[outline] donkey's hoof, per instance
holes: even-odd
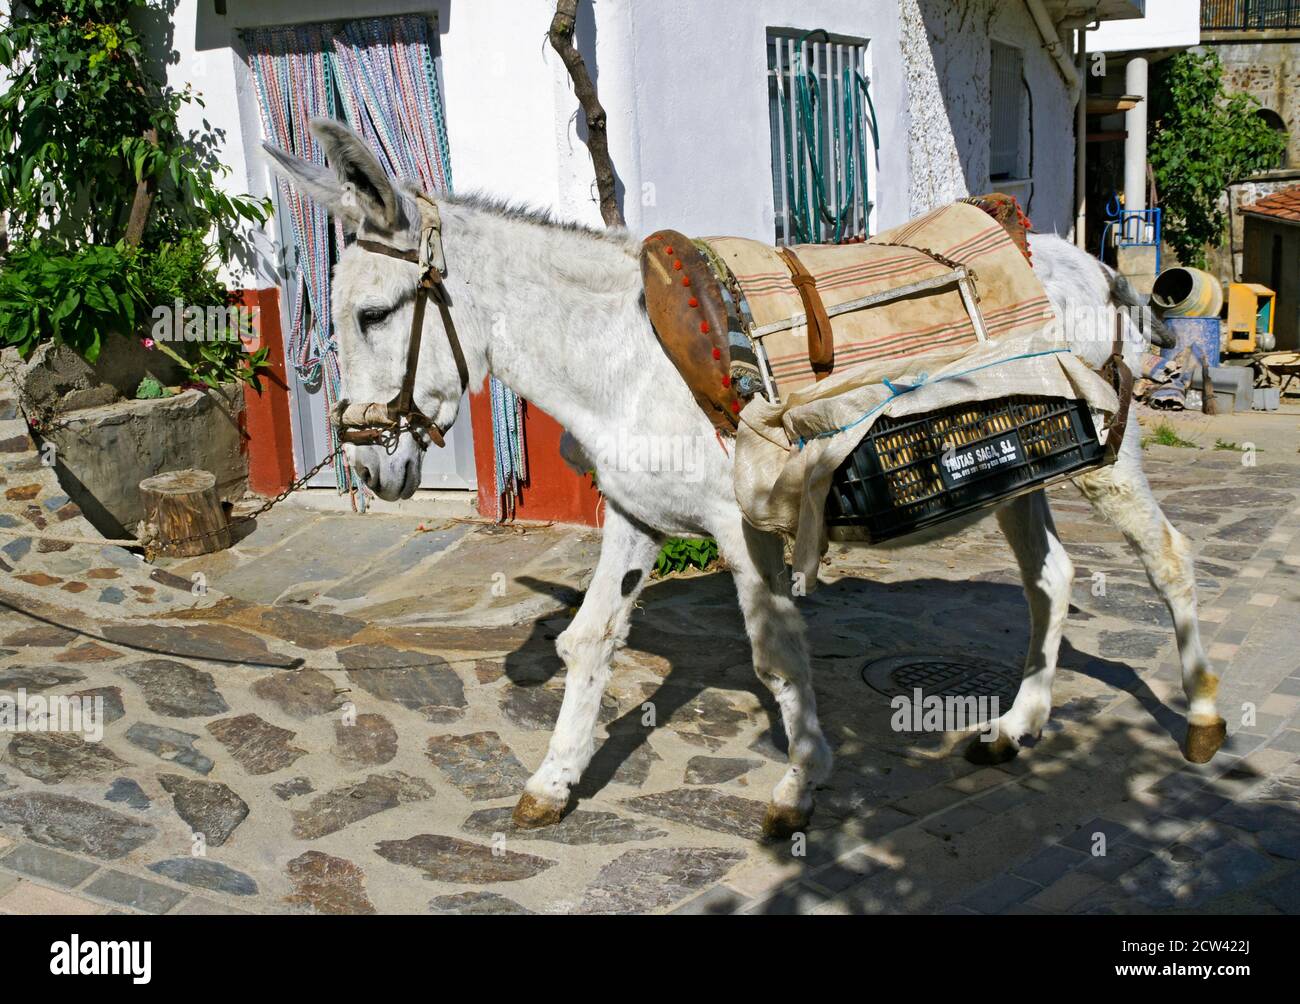
[[[1226,740],[1226,721],[1219,716],[1212,723],[1206,724],[1189,723],[1185,742],[1184,753],[1185,759],[1193,763],[1208,763]]]
[[[1009,762],[1018,754],[1019,748],[1004,735],[1000,735],[991,741],[985,741],[984,736],[976,736],[966,747],[964,753],[965,759],[974,764],[983,765],[995,765]]]
[[[770,840],[786,840],[797,832],[806,831],[811,817],[811,810],[802,810],[796,807],[781,806],[770,802],[767,807],[762,827],[763,836]]]
[[[564,816],[565,805],[547,802],[538,799],[526,791],[520,798],[513,812],[513,821],[516,827],[523,829],[534,829],[558,824]]]

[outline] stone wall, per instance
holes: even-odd
[[[140,480],[167,471],[196,467],[214,473],[220,499],[233,503],[247,491],[247,458],[244,446],[244,401],[242,385],[232,384],[213,391],[188,390],[165,399],[135,400],[133,391],[145,373],[173,385],[176,377],[164,355],[144,350],[126,338],[110,342],[94,367],[64,347],[44,343],[24,362],[12,348],[0,355],[0,369],[14,384],[20,407],[43,446],[52,445],[55,471],[64,491],[99,531],[110,537],[133,536],[135,525],[143,516],[138,490]]]
[[[194,468],[210,471],[216,476],[219,498],[232,503],[243,496],[247,488],[247,459],[242,448],[243,388],[233,385],[211,392],[189,390],[166,399],[122,401],[65,413],[43,438],[56,446],[56,471],[64,489],[102,533],[116,537],[133,535],[135,526],[143,517],[138,488],[139,481],[165,471]]]
[[[1285,167],[1300,168],[1300,46],[1294,41],[1261,42],[1208,45],[1223,60],[1225,86],[1231,92],[1245,92],[1255,97],[1263,107],[1276,113],[1285,125],[1289,135]]]
[[[65,345],[48,342],[38,344],[27,361],[21,361],[14,350],[6,350],[6,366],[15,366],[21,381],[21,392],[24,398],[59,412],[97,406],[133,398],[142,379],[150,375],[164,385],[176,385],[182,378],[180,367],[162,352],[146,350],[137,340],[117,335],[107,335],[98,359],[93,365]]]
[[[900,7],[900,43],[908,85],[911,211],[914,216],[953,199],[998,188],[1016,195],[1029,212],[1038,231],[1066,233],[1072,225],[1074,150],[1073,112],[1066,86],[1025,5],[982,0],[902,0]],[[1027,112],[1022,143],[1030,184],[990,183],[990,43],[995,40],[1022,49]]]

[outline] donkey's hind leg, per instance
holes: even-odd
[[[992,723],[991,731],[974,739],[966,748],[967,759],[977,763],[1002,763],[1018,754],[1024,736],[1037,738],[1049,718],[1052,706],[1052,685],[1067,612],[1074,567],[1058,538],[1044,492],[1038,491],[1015,499],[997,511],[998,523],[1016,555],[1030,612],[1030,638],[1022,682],[1011,708]]]
[[[1212,671],[1199,636],[1194,563],[1187,540],[1168,520],[1151,492],[1141,464],[1140,431],[1132,416],[1116,464],[1078,477],[1075,482],[1099,514],[1119,529],[1142,562],[1152,585],[1166,603],[1175,626],[1185,692],[1188,702],[1188,728],[1184,752],[1186,759],[1198,763],[1208,762],[1226,739],[1226,724],[1215,707],[1219,679]]]
[[[714,532],[723,554],[731,567],[751,646],[755,673],[772,693],[780,709],[788,743],[789,769],[775,788],[763,824],[764,835],[780,840],[806,827],[812,814],[814,788],[830,776],[833,759],[818,721],[803,619],[791,596],[780,539],[734,519]]]
[[[598,562],[580,609],[569,627],[557,638],[556,649],[568,668],[562,704],[544,761],[528,782],[514,812],[514,822],[525,829],[558,823],[566,810],[570,793],[594,753],[594,734],[602,696],[612,674],[611,662],[616,650],[624,644],[629,628],[631,609],[649,574],[660,546],[658,538],[607,502],[607,515]]]

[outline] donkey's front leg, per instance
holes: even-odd
[[[780,540],[737,519],[715,534],[732,571],[749,636],[756,675],[771,691],[779,707],[788,741],[789,770],[775,788],[762,826],[766,836],[779,840],[805,828],[811,818],[814,788],[830,776],[833,758],[818,721],[803,619],[791,597]]]
[[[528,782],[514,812],[515,824],[527,829],[554,824],[562,818],[572,790],[594,753],[594,732],[603,693],[610,678],[613,653],[626,642],[631,609],[653,566],[659,547],[658,538],[622,514],[607,499],[607,515],[598,563],[580,608],[572,623],[557,639],[556,647],[567,668],[563,701],[544,762]]]
[[[997,511],[998,522],[1017,558],[1030,614],[1030,638],[1022,682],[1011,708],[994,721],[992,734],[978,737],[967,746],[966,758],[977,763],[1000,763],[1012,759],[1019,751],[1024,736],[1038,737],[1050,716],[1052,705],[1052,685],[1068,607],[1074,567],[1057,535],[1044,492],[1038,491],[1018,497]]]

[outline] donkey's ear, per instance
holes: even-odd
[[[401,198],[376,157],[361,138],[343,123],[333,119],[315,118],[310,121],[310,131],[323,148],[328,162],[346,192],[353,192],[364,217],[374,228],[390,231],[398,229],[405,224]]]
[[[347,190],[333,171],[282,151],[269,143],[263,142],[263,149],[269,156],[269,166],[278,174],[304,195],[326,208],[328,212],[340,218],[348,231],[355,231],[362,221],[362,210],[355,195]]]

